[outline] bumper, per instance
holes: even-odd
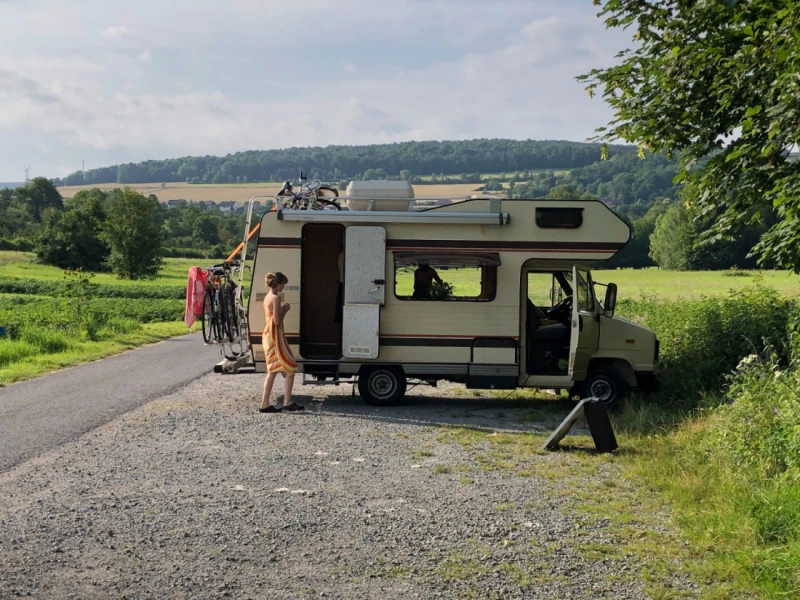
[[[656,372],[652,371],[650,372],[639,372],[635,373],[638,389],[647,394],[656,392],[659,389],[660,383]]]

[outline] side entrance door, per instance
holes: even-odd
[[[377,359],[379,352],[379,339],[380,307],[385,303],[385,286],[386,282],[385,265],[386,232],[383,227],[369,226],[349,226],[345,233],[345,275],[343,321],[342,354],[345,358],[368,359]]]

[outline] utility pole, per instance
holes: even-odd
[[[24,168],[25,174],[25,183],[27,184],[29,181],[29,175],[30,165]]]

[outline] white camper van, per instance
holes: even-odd
[[[614,316],[616,285],[609,283],[602,298],[587,265],[611,258],[629,241],[630,228],[601,202],[564,200],[503,200],[491,197],[476,197],[426,208],[415,207],[411,185],[406,182],[354,182],[341,200],[349,210],[287,210],[280,204],[262,216],[248,309],[250,339],[256,371],[266,370],[260,332],[264,330],[265,273],[281,271],[289,278],[283,299],[293,305],[283,326],[305,382],[329,383],[357,379],[361,396],[372,405],[390,405],[403,399],[407,380],[463,382],[468,388],[485,389],[544,388],[568,389],[584,397],[596,396],[614,405],[632,388],[653,381],[659,345],[652,331]]]

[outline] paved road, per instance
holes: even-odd
[[[218,349],[204,346],[200,332],[166,341],[0,389],[0,473],[15,465],[68,441],[152,399],[170,392],[211,371],[220,358]]]

